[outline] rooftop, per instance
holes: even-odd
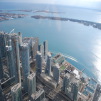
[[[21,85],[22,84],[18,83],[12,87],[11,90],[12,92],[16,92],[21,86]]]
[[[36,76],[34,72],[28,76],[28,79],[34,79],[32,78]]]
[[[31,95],[31,96],[33,99],[37,99],[43,92],[44,94],[44,90],[42,89],[40,89],[40,90],[36,92],[36,93]]]
[[[57,59],[61,57],[63,55],[59,54],[58,54],[53,58]]]
[[[76,73],[71,72],[70,73],[66,73],[65,76],[69,78],[71,83],[78,83],[80,78],[76,78],[80,76],[75,74]],[[76,72],[77,74],[77,71]]]
[[[50,57],[51,57],[51,53],[49,52],[46,54]]]
[[[38,51],[37,50],[37,55],[41,55],[42,54]]]
[[[59,69],[60,67],[58,63],[57,64],[56,62],[55,67]]]
[[[48,83],[53,86],[56,87],[57,83],[53,78],[49,76],[44,73],[43,73],[40,75],[42,79],[43,79]]]

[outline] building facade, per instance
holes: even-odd
[[[40,52],[38,50],[36,57],[36,72],[37,74],[41,74],[42,72],[42,56]]]
[[[19,46],[18,35],[16,34],[10,34],[9,37],[11,37],[11,42],[12,46],[11,44],[12,48],[12,52],[13,56],[14,67],[16,71],[15,72],[15,79],[18,84],[18,82],[21,83],[21,79],[20,66],[20,59]]]
[[[46,64],[45,73],[49,75],[51,74],[51,62],[52,58],[51,60],[51,54],[49,52],[47,55],[47,60]]]
[[[43,89],[40,89],[40,90],[35,93],[37,94],[32,94],[31,97],[31,101],[42,101],[45,97],[45,93]]]
[[[1,55],[0,57],[0,80],[3,79],[3,67]]]
[[[48,47],[48,41],[47,40],[43,42],[44,48],[44,55],[45,61],[47,59]]]
[[[93,101],[98,101],[101,94],[101,85],[98,84],[96,88],[95,93],[93,99]]]
[[[22,84],[18,83],[11,88],[12,101],[22,101],[22,96],[21,89],[21,85]]]
[[[36,92],[36,74],[34,72],[28,76],[28,93],[29,97]]]
[[[12,50],[11,39],[8,40],[8,45],[6,45],[6,47],[7,53],[6,51],[7,55],[7,63],[9,70],[10,77],[14,77],[15,75],[16,70],[14,62],[13,51]]]
[[[59,68],[60,68],[58,63],[54,65],[53,68],[53,76],[54,80],[58,83],[60,79],[60,72]]]
[[[23,44],[20,49],[21,53],[21,59],[22,67],[23,81],[23,86],[25,91],[27,92],[28,90],[27,78],[30,73],[30,68],[29,55],[29,48],[28,44]]]
[[[44,59],[44,48],[43,44],[40,44],[39,46],[39,50],[42,55],[42,59]]]

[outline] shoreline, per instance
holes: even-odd
[[[37,15],[33,15],[35,16],[31,16],[31,18],[38,19],[46,19],[53,20],[66,21],[76,22],[82,24],[86,26],[93,26],[91,27],[96,28],[100,30],[101,30],[101,23],[99,23],[88,21],[75,19],[70,18],[58,17],[45,16]]]

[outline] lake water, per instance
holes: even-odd
[[[36,19],[29,17],[32,15],[41,15],[59,17],[64,17],[78,19],[83,20],[96,22],[100,23],[101,21],[101,12],[96,10],[83,9],[79,8],[65,6],[47,5],[30,4],[6,3],[0,3],[0,9],[8,10],[8,9],[12,10],[17,9],[23,9],[42,10],[47,10],[52,11],[61,12],[63,13],[47,13],[41,12],[37,13],[29,12],[12,11],[11,13],[18,13],[27,14],[29,15],[24,18],[16,19],[5,21],[0,22],[0,30],[2,31],[9,32],[14,28],[15,28],[15,32],[19,32],[20,31],[23,35],[25,37],[39,37],[40,41],[40,43],[44,41],[44,40],[48,40],[49,46],[49,50],[55,53],[57,53],[59,52],[69,57],[66,59],[76,67],[81,70],[83,70],[85,67],[85,71],[84,71],[88,76],[93,77],[98,80],[101,81],[101,36],[101,30],[94,28],[90,26],[85,26],[76,22],[64,21],[53,20],[43,19]]]

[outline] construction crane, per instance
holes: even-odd
[[[15,28],[11,30],[9,34],[13,32],[14,33]]]
[[[85,68],[81,71],[84,72],[86,68]]]

